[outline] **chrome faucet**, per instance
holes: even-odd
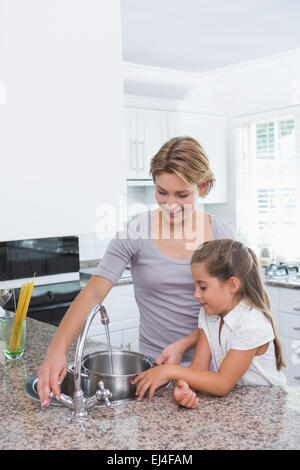
[[[83,329],[77,342],[75,355],[74,368],[74,389],[73,398],[62,393],[60,397],[60,401],[67,406],[73,409],[72,415],[76,417],[82,417],[88,415],[88,410],[101,401],[105,401],[107,408],[112,406],[109,400],[112,396],[111,390],[105,389],[103,381],[99,381],[98,384],[99,390],[91,397],[86,398],[81,387],[81,369],[84,345],[90,325],[96,314],[99,312],[101,317],[101,324],[106,325],[110,322],[105,307],[99,304],[94,307],[88,315]]]

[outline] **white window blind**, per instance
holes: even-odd
[[[262,247],[268,245],[275,255],[292,261],[300,258],[300,118],[296,116],[290,116],[277,119],[248,122],[237,127],[237,226],[240,237],[259,254]]]

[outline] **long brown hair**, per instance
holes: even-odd
[[[276,360],[276,365],[278,370],[286,366],[283,359],[282,349],[273,317],[270,310],[270,304],[268,296],[264,288],[259,263],[256,255],[252,249],[248,248],[240,242],[229,239],[219,239],[205,242],[194,252],[191,260],[191,264],[198,263],[204,263],[206,271],[210,276],[215,277],[221,282],[226,282],[232,277],[237,277],[240,281],[241,285],[239,291],[235,294],[238,300],[245,300],[251,307],[261,310],[270,322],[273,328],[275,338],[274,341]]]
[[[173,173],[182,178],[187,184],[196,184],[199,186],[208,181],[208,187],[202,197],[206,196],[214,185],[215,180],[213,172],[211,171],[208,158],[202,146],[194,139],[190,137],[175,137],[164,144],[155,156],[151,159],[150,170],[154,183],[157,176],[162,173]]]

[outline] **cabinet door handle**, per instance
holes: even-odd
[[[300,327],[294,327],[293,329],[297,331],[300,331]]]
[[[144,150],[143,144],[143,140],[140,140],[139,144],[140,152],[140,164],[139,168],[142,170],[144,170],[144,154],[143,150]]]
[[[296,377],[293,378],[300,381],[300,376],[296,376]]]
[[[300,307],[294,307],[293,310],[298,311],[300,311]]]
[[[137,169],[137,143],[134,139],[134,141],[132,141],[132,148],[131,163],[132,169]]]

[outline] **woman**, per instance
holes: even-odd
[[[142,213],[127,224],[125,231],[117,234],[116,238],[112,239],[101,262],[87,285],[76,298],[66,313],[47,351],[46,357],[38,372],[38,392],[43,406],[47,406],[51,389],[56,397],[60,398],[59,380],[61,383],[66,373],[66,354],[70,346],[81,330],[87,315],[96,304],[102,303],[109,291],[118,280],[127,264],[130,262],[136,300],[140,311],[140,351],[154,359],[158,363],[190,363],[193,356],[193,349],[198,337],[197,323],[200,304],[193,297],[194,285],[190,267],[190,260],[195,249],[200,243],[217,238],[235,238],[231,227],[214,216],[210,216],[196,207],[198,196],[205,197],[214,184],[214,177],[205,152],[197,141],[188,137],[177,137],[167,142],[152,159],[150,171],[155,185],[155,195],[159,206],[156,210]]]

